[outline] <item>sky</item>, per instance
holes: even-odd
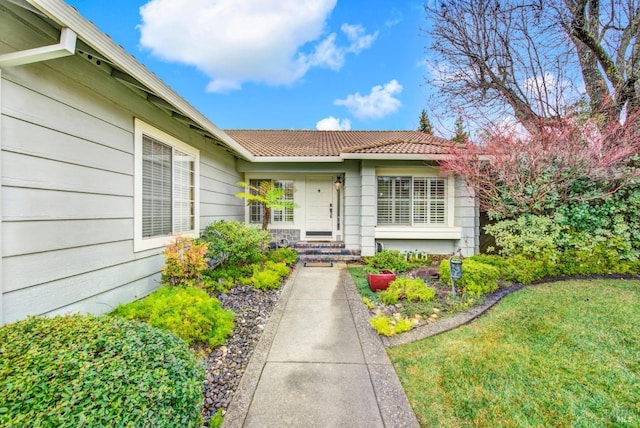
[[[424,31],[427,25],[422,1],[403,0],[217,0],[66,0],[75,8],[219,127],[225,129],[264,129],[397,130],[417,129],[422,108],[430,112],[429,99],[435,91],[426,81],[425,53],[428,42]],[[447,131],[435,129],[437,134],[449,136]]]

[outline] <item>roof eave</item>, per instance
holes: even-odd
[[[307,163],[330,163],[343,162],[343,159],[339,156],[254,156],[252,161],[258,163],[276,162],[285,163],[298,163],[302,162]]]
[[[74,31],[87,45],[104,55],[107,59],[153,91],[157,95],[173,106],[180,112],[194,121],[198,125],[218,138],[239,156],[247,160],[254,160],[254,156],[214,124],[167,85],[101,31],[93,24],[78,13],[74,8],[59,0],[27,0],[28,2],[62,27],[67,27]]]
[[[371,153],[367,154],[357,153],[343,153],[340,158],[347,159],[374,160],[446,160],[449,155],[441,154],[400,154],[378,153]]]

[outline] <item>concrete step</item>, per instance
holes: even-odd
[[[344,242],[338,241],[299,241],[292,246],[298,253],[300,262],[342,262],[359,260],[361,256],[359,250],[346,249]]]

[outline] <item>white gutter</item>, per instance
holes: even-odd
[[[192,106],[165,83],[116,43],[107,35],[101,31],[92,23],[82,16],[72,7],[60,0],[26,0],[32,5],[61,26],[72,28],[83,42],[103,55],[109,61],[147,87],[159,97],[164,99],[172,105],[180,112],[191,119],[197,124],[218,138],[241,157],[250,160],[255,159],[253,155],[214,124],[200,112]]]
[[[77,37],[75,32],[67,28],[62,28],[60,37],[60,41],[58,44],[42,47],[35,48],[17,52],[0,55],[0,69],[10,67],[23,65],[38,62],[74,55]]]
[[[332,163],[343,162],[342,158],[338,156],[271,156],[256,156],[251,160],[256,163],[268,163],[272,162],[289,163]]]
[[[384,154],[380,153],[372,154],[348,153],[342,153],[340,158],[347,159],[374,160],[441,160],[445,160],[451,155],[439,154]]]

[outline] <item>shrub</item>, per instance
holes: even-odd
[[[162,284],[173,286],[197,286],[202,287],[202,272],[208,268],[206,255],[208,247],[206,243],[199,243],[190,238],[181,236],[177,236],[175,240],[166,246],[163,252],[165,256],[165,264],[162,268],[161,279]]]
[[[205,378],[203,365],[183,341],[170,333],[155,329],[145,324],[117,318],[74,315],[51,318],[32,317],[0,328],[0,376],[3,392],[0,396],[0,426],[27,427],[131,426],[142,427],[201,427],[202,387]]]
[[[366,270],[371,273],[379,273],[380,270],[389,270],[395,273],[407,271],[409,264],[403,255],[397,250],[384,250],[377,253],[373,256],[367,259],[367,263]]]
[[[246,279],[246,283],[260,290],[278,289],[281,286],[282,280],[281,276],[275,271],[271,270],[263,270],[256,268],[253,274],[250,278]]]
[[[499,253],[505,256],[521,255],[531,259],[535,258],[539,260],[549,260],[554,261],[557,254],[557,241],[563,228],[552,219],[545,216],[523,215],[514,220],[503,220],[491,225],[485,226],[485,231],[495,238]]]
[[[271,240],[269,232],[245,224],[237,221],[218,221],[207,226],[202,234],[201,239],[209,244],[209,257],[216,259],[224,259],[226,264],[237,265],[250,264],[259,261]]]
[[[379,335],[391,336],[411,330],[414,324],[411,320],[401,317],[376,316],[369,319],[370,324],[376,331]]]
[[[111,314],[118,317],[143,321],[155,327],[172,331],[190,345],[201,344],[215,346],[224,343],[234,326],[232,313],[221,308],[218,300],[210,296],[202,290],[194,288],[162,287],[143,299],[120,306]]]
[[[498,288],[497,280],[500,278],[500,271],[496,267],[469,259],[464,259],[462,267],[462,278],[455,280],[455,284],[462,289],[464,293],[472,295],[480,295],[494,291]],[[440,264],[440,277],[442,281],[449,283],[451,279],[450,272],[449,260],[442,260]]]
[[[414,279],[404,278],[398,278],[391,282],[387,290],[380,292],[379,297],[382,302],[386,304],[396,304],[401,298],[409,301],[419,301],[426,302],[432,300],[435,296],[435,290],[426,286],[423,280],[418,278]]]
[[[263,267],[254,267],[254,274],[256,269],[263,270],[269,270],[275,272],[279,277],[283,279],[287,277],[290,273],[290,269],[284,262],[279,262],[267,261]]]
[[[279,249],[269,251],[265,253],[266,259],[270,261],[277,262],[286,263],[292,265],[297,262],[298,254],[296,250],[289,248],[277,248]]]
[[[528,259],[521,255],[509,257],[504,257],[497,255],[476,255],[466,260],[471,260],[496,267],[499,271],[500,275],[505,282],[513,282],[523,284],[528,284],[543,277],[548,274],[550,265],[549,261],[534,260]]]

